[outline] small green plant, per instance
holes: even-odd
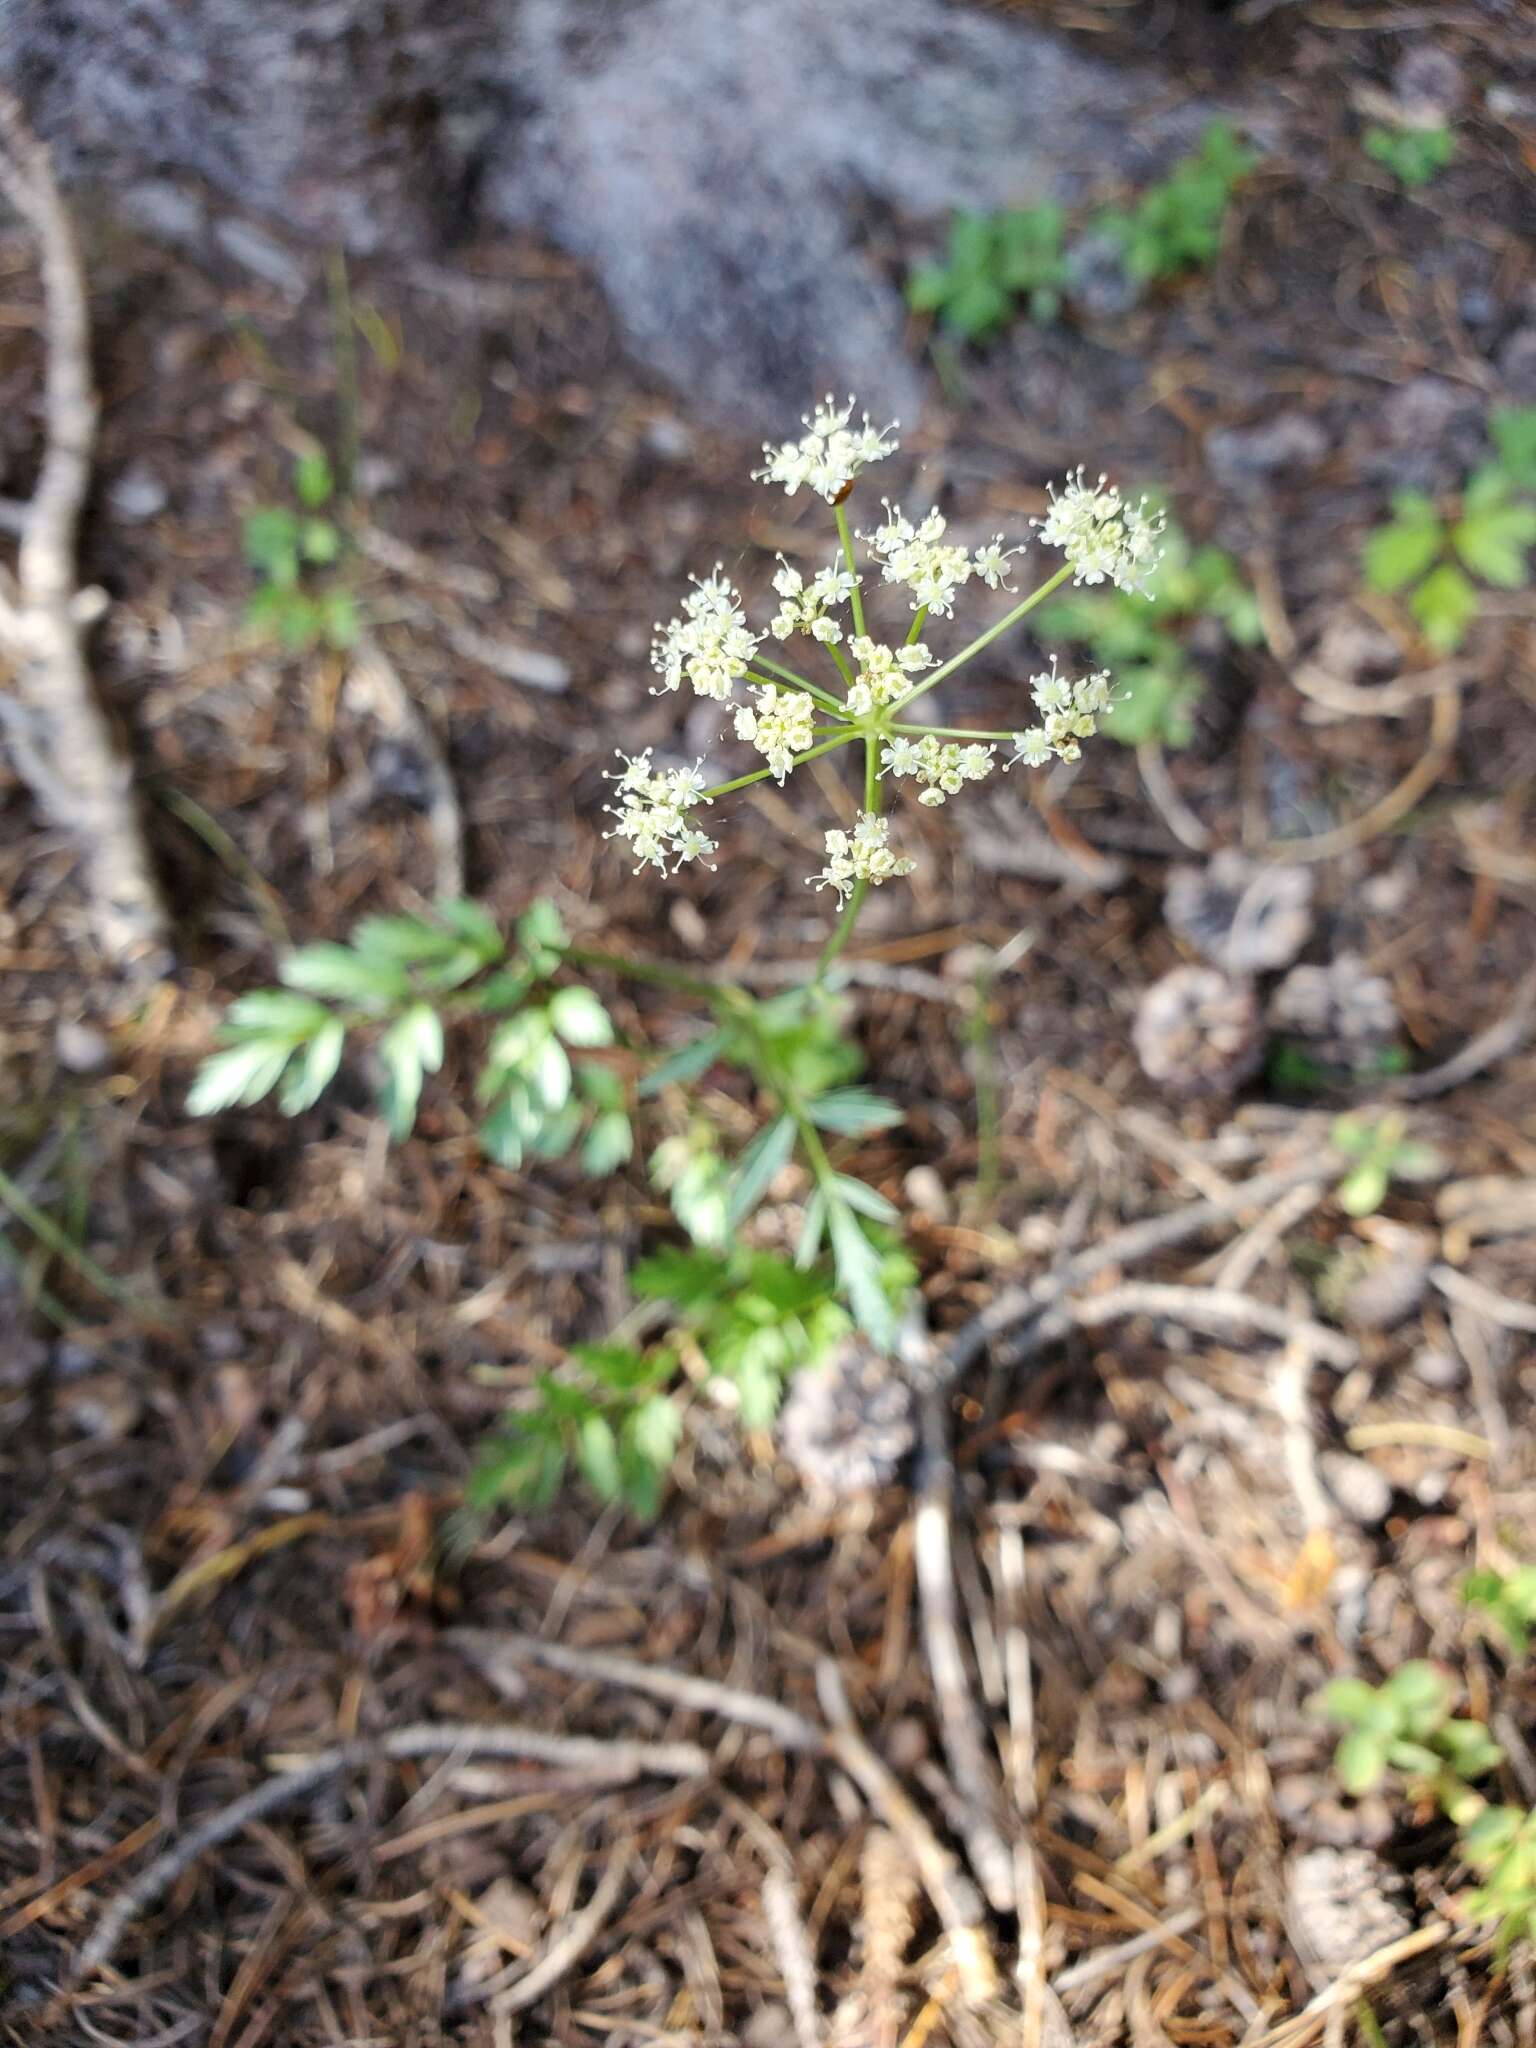
[[[1341,1207],[1352,1217],[1367,1217],[1380,1209],[1393,1180],[1416,1180],[1430,1177],[1439,1169],[1439,1157],[1432,1147],[1409,1139],[1405,1117],[1393,1110],[1376,1118],[1348,1114],[1335,1119],[1330,1135],[1333,1146],[1355,1162],[1339,1184],[1337,1196]]]
[[[1361,558],[1368,587],[1391,595],[1408,591],[1407,603],[1427,642],[1442,653],[1457,649],[1480,612],[1481,596],[1474,578],[1500,589],[1524,589],[1531,580],[1530,555],[1536,532],[1536,406],[1495,410],[1488,423],[1495,454],[1471,475],[1454,503],[1444,503],[1415,490],[1398,493],[1392,500],[1392,518],[1367,537]]]
[[[1376,123],[1365,129],[1361,144],[1367,156],[1384,167],[1405,189],[1416,190],[1428,184],[1452,162],[1458,149],[1455,133],[1447,125],[1419,126]]]
[[[1446,1671],[1424,1660],[1405,1662],[1377,1688],[1357,1677],[1333,1681],[1314,1699],[1313,1711],[1346,1727],[1335,1753],[1335,1766],[1345,1790],[1357,1798],[1378,1789],[1390,1770],[1399,1773],[1416,1793],[1435,1797],[1453,1819],[1480,1811],[1483,1801],[1467,1789],[1471,1780],[1483,1776],[1501,1761],[1503,1753],[1480,1721],[1450,1717],[1456,1688]]]
[[[324,512],[336,493],[329,459],[318,448],[298,457],[293,468],[294,505],[265,504],[250,511],[244,523],[244,553],[261,580],[245,611],[248,622],[297,652],[323,645],[342,650],[356,643],[359,627],[355,596],[337,572],[344,559],[344,536],[338,524]]]
[[[1129,209],[1108,211],[1100,217],[1100,227],[1119,243],[1127,273],[1143,282],[1154,282],[1211,265],[1219,254],[1227,209],[1237,184],[1260,161],[1226,122],[1212,121],[1205,130],[1197,149],[1178,161],[1165,179],[1147,189]]]
[[[1462,1596],[1467,1603],[1485,1613],[1512,1655],[1523,1658],[1528,1652],[1532,1630],[1536,1628],[1536,1565],[1520,1566],[1506,1574],[1489,1568],[1469,1574],[1462,1588]]]
[[[952,219],[945,259],[913,270],[908,282],[908,301],[914,312],[935,314],[945,330],[963,340],[980,343],[1014,320],[1021,301],[1032,321],[1045,326],[1057,318],[1067,274],[1063,245],[1064,212],[1057,204],[1043,204],[988,213],[960,213]]]
[[[745,1416],[767,1414],[807,1332],[824,1339],[834,1303],[878,1352],[891,1353],[914,1273],[896,1249],[901,1218],[884,1194],[848,1169],[864,1139],[901,1121],[898,1106],[864,1087],[837,966],[871,890],[901,881],[918,863],[892,839],[887,800],[903,792],[926,814],[996,771],[1078,758],[1114,699],[1106,671],[1075,678],[1051,666],[1030,677],[1008,728],[984,731],[927,724],[921,700],[1069,581],[1140,591],[1160,559],[1163,518],[1079,469],[1050,491],[1037,538],[1065,558],[1002,617],[945,657],[929,649],[967,583],[1003,591],[1021,547],[998,533],[973,550],[948,540],[945,514],[928,508],[914,520],[888,501],[873,531],[855,535],[845,503],[865,469],[895,452],[890,434],[828,399],[794,439],[767,448],[760,481],[821,497],[835,520],[837,555],[808,578],[782,558],[772,581],[779,609],[759,631],[721,570],[695,582],[677,617],[657,627],[650,657],[662,692],[691,691],[733,714],[735,739],[752,747],[759,764],[707,788],[701,764],[658,765],[649,745],[609,772],[608,839],[621,841],[637,873],[717,865],[713,806],[727,795],[852,748],[863,797],[823,831],[823,864],[807,884],[833,891],[839,915],[803,985],[762,1002],[729,980],[573,944],[551,904],[534,903],[509,939],[480,905],[452,902],[425,916],[366,917],[344,942],[307,946],[281,960],[281,986],[238,997],[191,1089],[192,1113],[211,1114],[275,1097],[285,1113],[308,1111],[332,1081],[354,1039],[368,1051],[380,1108],[395,1137],[412,1132],[426,1085],[461,1039],[478,1057],[479,1142],[508,1171],[571,1158],[594,1177],[615,1172],[631,1159],[640,1114],[657,1123],[649,1171],[698,1250],[727,1265],[718,1291],[675,1303],[674,1325],[698,1325],[676,1348],[684,1367],[707,1346]],[[643,1505],[664,1459],[667,1366],[647,1353],[622,1357],[610,1343],[576,1360],[515,1422],[493,1491],[545,1496],[574,1462],[604,1495]],[[632,1084],[647,1050],[624,1043],[590,979],[599,974],[675,991],[709,1013],[711,1025]],[[745,1228],[783,1171],[800,1220],[791,1279],[774,1267],[735,1268]],[[303,585],[303,541],[280,555],[274,537],[269,556],[288,590]],[[883,640],[865,605],[894,590],[903,605]],[[315,516],[331,485],[317,470],[302,488]],[[789,665],[789,654],[822,665],[817,677]]]
[[[640,1300],[662,1305],[670,1312],[664,1337],[641,1348],[616,1337],[603,1344],[573,1346],[566,1378],[541,1376],[528,1403],[509,1414],[482,1453],[467,1489],[471,1506],[545,1504],[558,1491],[570,1467],[577,1469],[601,1501],[622,1503],[644,1519],[654,1515],[683,1427],[683,1411],[695,1380],[734,1409],[743,1428],[760,1431],[773,1423],[789,1376],[826,1358],[854,1328],[833,1271],[821,1260],[805,1268],[772,1254],[736,1248],[718,1253],[670,1248],[638,1263],[630,1278]],[[882,1259],[881,1282],[894,1302],[906,1295],[915,1276],[906,1256],[889,1249]]]
[[[1437,1804],[1458,1829],[1460,1857],[1484,1880],[1462,1900],[1469,1917],[1495,1926],[1501,1956],[1518,1939],[1536,1937],[1536,1812],[1491,1803],[1473,1785],[1501,1763],[1504,1753],[1480,1720],[1451,1718],[1455,1687],[1449,1675],[1434,1664],[1418,1661],[1404,1664],[1378,1688],[1356,1678],[1334,1681],[1311,1701],[1313,1711],[1346,1727],[1335,1753],[1335,1765],[1345,1790],[1357,1797],[1376,1791],[1395,1773],[1412,1799]]]
[[[1118,688],[1115,701],[1100,720],[1100,728],[1122,744],[1132,747],[1153,740],[1176,748],[1189,744],[1202,680],[1185,647],[1189,628],[1201,618],[1217,621],[1232,644],[1248,648],[1262,642],[1263,630],[1258,604],[1234,559],[1216,546],[1194,546],[1172,520],[1164,531],[1164,554],[1156,577],[1155,598],[1116,589],[1073,592],[1053,601],[1041,610],[1041,631],[1083,646],[1094,660],[1114,668]]]

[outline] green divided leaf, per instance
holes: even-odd
[[[1375,590],[1397,592],[1425,572],[1434,561],[1445,541],[1445,530],[1433,500],[1419,493],[1405,492],[1393,497],[1393,519],[1369,536],[1361,553],[1366,583]]]
[[[551,997],[548,1006],[548,1015],[555,1030],[568,1045],[580,1048],[604,1047],[613,1044],[614,1033],[612,1023],[604,1006],[590,990],[580,987],[558,989]]]
[[[737,1231],[756,1209],[774,1178],[792,1155],[798,1129],[793,1118],[785,1114],[759,1132],[744,1150],[731,1177],[730,1191],[725,1214],[725,1229],[730,1233]]]
[[[1480,494],[1480,502],[1455,523],[1450,532],[1451,545],[1466,567],[1485,581],[1503,589],[1523,588],[1531,578],[1526,554],[1536,537],[1536,506],[1506,497],[1502,489],[1497,495],[1487,492]]]
[[[864,1088],[845,1087],[831,1090],[812,1100],[807,1106],[807,1114],[818,1127],[840,1135],[859,1137],[881,1130],[897,1127],[905,1121],[905,1114],[897,1104]]]
[[[301,949],[287,956],[280,965],[280,975],[286,985],[310,994],[355,1003],[367,1009],[380,1009],[409,996],[409,979],[400,967],[388,961],[367,958],[343,945],[324,941]]]
[[[1409,599],[1409,608],[1419,623],[1427,641],[1442,652],[1455,651],[1480,610],[1477,590],[1462,571],[1453,564],[1446,563],[1433,570]]]
[[[380,1092],[381,1106],[392,1136],[400,1140],[409,1135],[414,1124],[425,1073],[437,1072],[445,1053],[442,1020],[428,1004],[418,1003],[410,1006],[380,1040],[378,1051],[384,1070],[384,1083]]]

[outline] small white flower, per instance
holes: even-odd
[[[954,593],[974,572],[966,550],[943,540],[947,524],[941,512],[931,510],[916,527],[899,509],[886,502],[887,521],[865,538],[882,565],[883,579],[908,588],[912,610],[928,609],[945,618],[952,615]]]
[[[910,775],[926,784],[917,801],[926,807],[942,806],[947,797],[958,793],[966,782],[983,780],[994,766],[994,749],[988,745],[946,743],[930,732],[917,741],[895,735],[882,751],[882,767],[887,773],[899,776]]]
[[[1014,589],[1006,582],[1007,566],[1010,559],[1025,552],[1023,544],[1009,548],[1004,546],[1004,534],[998,533],[972,556],[972,571],[989,589]]]
[[[783,641],[796,632],[806,632],[823,644],[836,644],[843,639],[843,626],[830,615],[832,607],[846,602],[858,586],[855,578],[839,561],[816,573],[807,586],[799,571],[782,562],[773,579],[773,585],[782,602],[769,628],[774,637]]]
[[[1148,516],[1145,499],[1130,505],[1102,474],[1094,486],[1086,485],[1081,467],[1066,479],[1060,495],[1050,486],[1051,505],[1046,517],[1032,521],[1044,542],[1062,549],[1078,583],[1092,585],[1107,581],[1128,592],[1145,594],[1146,580],[1162,555],[1158,542],[1167,521],[1164,513]]]
[[[865,635],[855,637],[849,645],[855,669],[854,680],[847,693],[845,706],[854,717],[867,717],[874,709],[902,699],[910,686],[908,678],[931,664],[932,657],[921,643],[899,649],[880,644]]]
[[[860,812],[851,835],[837,828],[825,833],[826,865],[818,874],[807,878],[816,888],[831,887],[845,901],[858,880],[878,885],[889,879],[911,873],[916,861],[896,855],[888,845],[888,821],[883,817]]]
[[[845,407],[836,407],[830,393],[820,408],[801,422],[807,432],[798,440],[778,444],[764,443],[765,467],[753,473],[755,480],[782,485],[789,497],[805,484],[832,504],[838,501],[865,467],[895,452],[897,444],[889,438],[894,428],[874,429],[866,412],[858,429],[850,426],[854,403],[851,397]]]
[[[815,704],[803,691],[781,690],[773,685],[762,685],[753,706],[738,708],[735,714],[735,737],[753,744],[763,754],[777,781],[782,785],[794,763],[794,757],[812,747]]]
[[[843,639],[843,628],[837,620],[829,616],[823,616],[812,623],[810,629],[811,637],[823,644],[836,644]]]
[[[626,766],[608,778],[616,783],[619,802],[605,807],[616,822],[605,838],[623,838],[637,857],[636,874],[649,864],[666,874],[669,856],[675,868],[692,859],[707,862],[717,845],[688,821],[687,812],[702,799],[703,783],[700,762],[689,768],[653,771],[650,748],[634,758],[619,754]]]
[[[1080,758],[1080,740],[1094,736],[1098,719],[1114,700],[1108,671],[1097,671],[1075,681],[1058,675],[1054,656],[1051,670],[1031,677],[1031,691],[1042,723],[1012,736],[1016,752],[1005,766],[1020,762],[1031,768],[1040,767],[1053,756],[1071,762]]]
[[[734,682],[745,673],[761,639],[748,628],[738,595],[717,566],[714,574],[706,580],[694,579],[695,591],[683,601],[683,615],[657,627],[650,660],[662,679],[660,687],[668,692],[677,689],[686,677],[698,694],[722,702],[730,697]]]

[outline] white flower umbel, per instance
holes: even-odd
[[[916,740],[898,734],[882,750],[881,763],[884,773],[898,777],[914,777],[925,785],[917,801],[925,807],[938,807],[967,783],[984,780],[994,766],[994,749],[990,745],[943,742],[936,734],[929,733]]]
[[[739,707],[735,714],[735,737],[754,745],[765,758],[776,780],[782,785],[794,762],[794,757],[812,747],[816,706],[804,691],[782,690],[772,684],[759,687],[754,705]]]
[[[1081,467],[1067,478],[1059,494],[1050,486],[1051,506],[1045,518],[1032,521],[1045,543],[1062,549],[1078,583],[1092,585],[1109,581],[1124,591],[1146,595],[1146,579],[1161,556],[1158,542],[1167,522],[1164,513],[1148,516],[1145,498],[1132,505],[1101,474],[1095,486],[1086,485]]]
[[[617,784],[618,802],[604,807],[616,822],[605,838],[623,838],[637,857],[636,874],[649,864],[666,874],[670,858],[673,870],[691,860],[707,863],[717,844],[690,823],[687,813],[705,799],[700,767],[653,771],[651,748],[634,757],[618,754],[625,765],[621,772],[607,776]]]
[[[836,644],[844,638],[842,624],[831,616],[831,608],[847,601],[857,587],[856,578],[838,560],[816,574],[807,585],[800,571],[780,559],[781,565],[771,581],[780,599],[779,610],[770,624],[770,633],[781,642],[797,632],[805,632],[824,644]]]
[[[865,539],[881,562],[884,580],[905,587],[910,594],[911,610],[925,609],[945,618],[952,615],[954,594],[973,574],[973,563],[963,548],[942,540],[948,523],[939,511],[930,511],[916,526],[899,509],[886,502],[887,520]]]
[[[1074,681],[1058,675],[1055,656],[1050,671],[1031,677],[1031,691],[1042,722],[1026,731],[1012,734],[1015,752],[1006,766],[1019,762],[1031,768],[1042,766],[1053,757],[1072,762],[1080,758],[1080,740],[1095,735],[1098,719],[1114,701],[1108,671],[1099,671]]]
[[[851,835],[837,828],[825,833],[826,865],[818,874],[807,878],[816,888],[830,887],[845,901],[858,881],[876,885],[912,872],[916,861],[896,855],[888,845],[889,822],[885,817],[860,812]]]
[[[868,636],[857,636],[850,644],[849,650],[855,667],[854,679],[847,692],[846,709],[855,718],[867,717],[878,708],[897,701],[907,693],[914,677],[933,665],[934,659],[923,642],[909,643],[892,648],[876,642]]]
[[[652,665],[662,677],[661,689],[675,691],[686,677],[698,694],[721,702],[730,698],[735,681],[744,674],[762,638],[749,630],[738,594],[717,566],[711,578],[695,581],[695,591],[683,601],[683,615],[664,624],[658,621],[651,656]]]
[[[755,480],[781,485],[790,497],[804,484],[833,504],[838,501],[865,467],[894,453],[898,444],[889,438],[895,425],[879,430],[872,427],[866,412],[859,428],[852,427],[853,399],[840,409],[829,394],[821,407],[801,422],[807,431],[798,441],[764,445],[766,468],[754,473]]]

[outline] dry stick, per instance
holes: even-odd
[[[346,686],[354,702],[371,712],[385,732],[402,739],[420,761],[426,788],[426,813],[434,854],[434,892],[439,901],[455,901],[464,894],[463,824],[455,786],[442,749],[426,717],[413,699],[395,667],[376,640],[369,637],[360,644]]]
[[[1212,837],[1202,822],[1184,801],[1174,784],[1161,746],[1156,739],[1141,743],[1136,749],[1136,759],[1147,793],[1174,837],[1187,849],[1197,853],[1209,852]]]
[[[1420,759],[1390,792],[1358,817],[1332,830],[1310,837],[1273,841],[1267,851],[1274,857],[1292,862],[1328,859],[1371,841],[1396,823],[1434,786],[1450,761],[1460,724],[1461,703],[1460,688],[1454,683],[1432,697],[1429,744]]]
[[[1058,1993],[1067,1993],[1085,1988],[1114,1973],[1133,1960],[1187,1933],[1203,1921],[1206,1912],[1203,1905],[1184,1909],[1161,1924],[1113,1946],[1095,1952],[1057,1975],[1053,1987]]]
[[[956,1621],[950,1528],[953,1500],[953,1468],[948,1447],[943,1396],[924,1389],[920,1404],[923,1449],[921,1480],[913,1522],[913,1550],[925,1646],[945,1751],[964,1808],[962,1831],[970,1861],[993,1909],[1010,1911],[1015,1903],[1013,1852],[996,1821],[997,1793],[962,1655]]]
[[[1429,1278],[1437,1288],[1451,1299],[1483,1315],[1503,1328],[1528,1333],[1536,1333],[1536,1306],[1521,1303],[1499,1293],[1449,1265],[1437,1264],[1430,1269]]]
[[[1154,1283],[1128,1283],[1101,1295],[1075,1301],[1065,1307],[1074,1323],[1089,1328],[1137,1314],[1165,1317],[1195,1327],[1246,1327],[1285,1342],[1304,1343],[1311,1352],[1339,1370],[1348,1370],[1358,1359],[1358,1349],[1352,1340],[1306,1317],[1229,1290]]]
[[[582,1650],[515,1632],[456,1628],[444,1632],[443,1640],[461,1651],[494,1687],[508,1689],[497,1664],[532,1662],[575,1676],[643,1692],[689,1711],[711,1714],[766,1731],[788,1749],[816,1751],[825,1747],[825,1731],[814,1721],[766,1697],[612,1653]]]
[[[1299,2048],[1326,2025],[1329,2015],[1343,2006],[1352,2004],[1366,1991],[1391,1974],[1398,1964],[1443,1943],[1455,1931],[1445,1920],[1435,1919],[1348,1967],[1337,1981],[1313,1998],[1303,2011],[1257,2038],[1250,2048]]]
[[[816,1993],[817,1981],[813,1953],[791,1876],[775,1862],[765,1875],[761,1891],[763,1914],[775,1954],[799,2048],[822,2048],[823,2034]]]
[[[980,2005],[995,1995],[998,1985],[996,1966],[984,1932],[984,1909],[982,1900],[952,1852],[942,1843],[895,1777],[858,1732],[837,1665],[824,1658],[817,1665],[818,1695],[830,1725],[827,1749],[855,1783],[888,1829],[902,1841],[947,1933],[961,1993],[968,2004]]]
[[[607,1783],[652,1774],[675,1777],[703,1775],[709,1768],[708,1755],[694,1744],[651,1744],[559,1736],[505,1724],[416,1724],[372,1740],[343,1744],[294,1761],[293,1766],[209,1816],[148,1865],[102,1912],[92,1936],[81,1948],[70,1975],[81,1982],[108,1962],[130,1923],[158,1899],[203,1852],[242,1832],[250,1823],[291,1802],[341,1770],[381,1759],[409,1759],[462,1749],[464,1755],[527,1759],[592,1771]]]
[[[1478,1034],[1459,1052],[1435,1068],[1388,1083],[1382,1092],[1397,1099],[1422,1100],[1444,1094],[1521,1048],[1536,1027],[1536,970],[1522,979],[1508,1013]]]
[[[1261,1209],[1297,1185],[1343,1169],[1344,1162],[1324,1147],[1307,1160],[1236,1184],[1228,1197],[1207,1199],[1129,1225],[1102,1242],[1074,1255],[1031,1284],[1006,1289],[951,1339],[938,1356],[937,1370],[950,1379],[964,1371],[993,1338],[1040,1316],[1064,1294],[1101,1271],[1145,1258],[1194,1238],[1212,1225],[1249,1210]]]
[[[1040,2048],[1047,2031],[1052,1993],[1047,1985],[1044,1960],[1045,1918],[1044,1891],[1029,1829],[1036,1815],[1035,1740],[1030,1647],[1025,1618],[1027,1559],[1022,1531],[1015,1525],[1001,1524],[994,1529],[992,1568],[998,1594],[1010,1735],[1007,1780],[1021,1825],[1014,1840],[1015,1876],[1019,1937],[1015,1974],[1023,1998],[1024,2048]]]
[[[449,2002],[450,2009],[459,2009],[491,1999],[494,2013],[511,2014],[535,2003],[570,1971],[605,1925],[617,1903],[627,1877],[629,1860],[627,1846],[609,1859],[588,1903],[565,1921],[530,1966],[521,1958],[486,1980],[460,1989]]]
[[[45,302],[45,447],[37,483],[22,523],[17,574],[0,588],[0,642],[19,665],[19,704],[1,697],[17,766],[41,808],[72,836],[80,850],[93,928],[102,952],[114,965],[138,977],[160,977],[171,965],[170,924],[141,832],[129,764],[94,690],[85,655],[84,636],[105,602],[99,592],[81,592],[77,585],[76,540],[80,511],[89,487],[99,405],[91,380],[87,295],[77,243],[44,146],[34,137],[16,100],[0,93],[0,190],[24,219],[37,242]]]

